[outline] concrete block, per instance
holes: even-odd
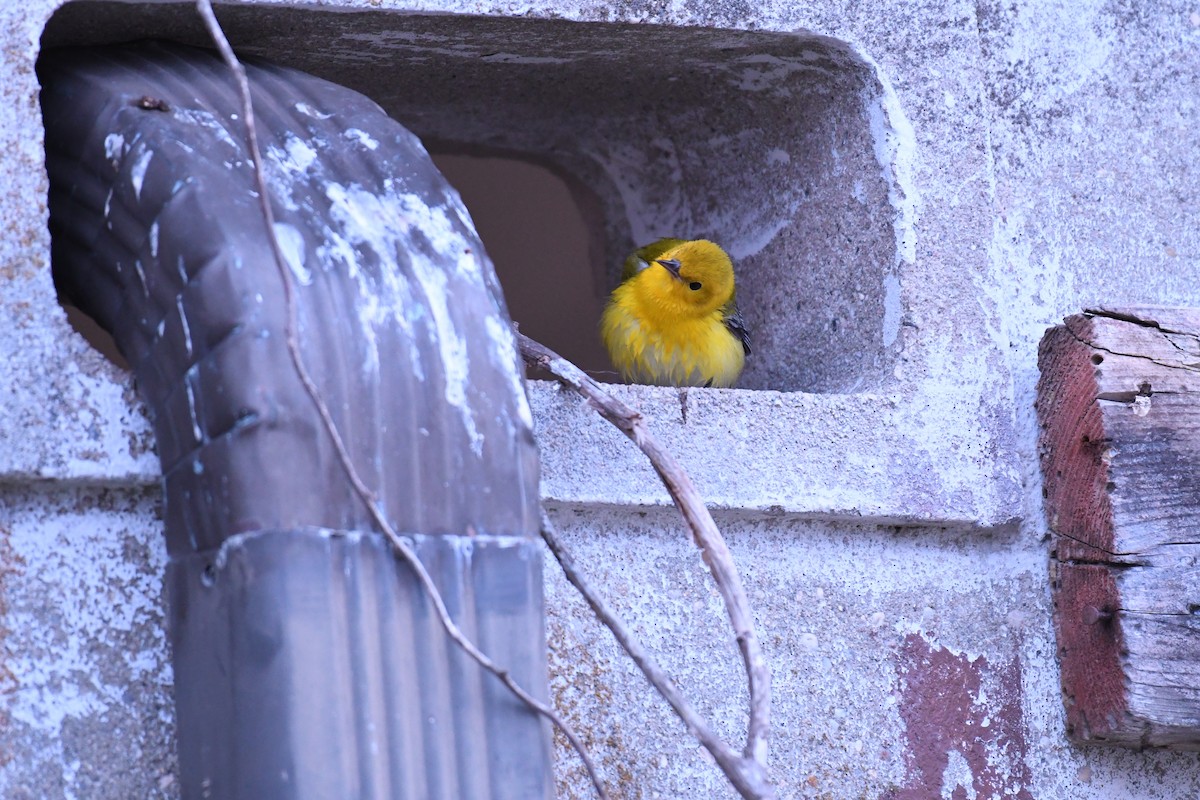
[[[1200,9],[1182,0],[1138,4],[1001,2],[900,3],[589,0],[335,0],[307,5],[272,0],[220,8],[238,48],[318,73],[367,93],[432,143],[549,164],[595,207],[600,256],[570,274],[604,289],[619,255],[635,241],[667,233],[717,236],[737,255],[760,347],[739,390],[690,392],[630,387],[620,393],[645,409],[717,507],[752,594],[777,686],[772,764],[783,797],[1012,797],[1159,800],[1200,795],[1193,758],[1176,754],[1111,752],[1067,744],[1049,612],[1033,403],[1037,344],[1045,327],[1086,306],[1200,303],[1200,165]],[[8,541],[0,585],[3,670],[0,794],[43,798],[173,796],[170,718],[161,714],[163,656],[153,610],[70,619],[52,610],[93,591],[115,609],[151,609],[160,567],[155,510],[144,489],[158,479],[148,428],[126,378],[72,332],[56,302],[50,270],[35,62],[42,35],[61,45],[157,35],[201,42],[190,3],[111,4],[36,0],[2,6],[0,209],[0,477]],[[721,729],[735,737],[742,723],[741,682],[715,597],[660,489],[627,445],[552,384],[530,387],[545,467],[543,493],[584,563]],[[719,777],[550,569],[551,653],[557,695],[597,749],[621,797],[729,797]],[[560,795],[585,798],[587,789],[564,750]],[[64,569],[42,540],[74,544],[85,558]],[[97,563],[121,565],[121,576],[88,569]],[[131,510],[114,523],[113,498]],[[87,657],[59,664],[59,649]],[[36,700],[36,725],[20,716]]]

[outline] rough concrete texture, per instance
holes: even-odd
[[[649,2],[446,0],[330,1],[297,13],[281,2],[225,13],[241,46],[364,89],[419,132],[455,139],[463,146],[505,148],[573,174],[598,196],[610,252],[648,234],[714,230],[738,241],[765,348],[746,385],[760,391],[625,390],[647,410],[714,501],[753,598],[776,681],[773,769],[783,798],[1187,798],[1200,796],[1194,756],[1074,747],[1066,744],[1046,585],[1046,557],[1032,405],[1038,337],[1064,315],[1093,304],[1200,304],[1200,7],[1193,2],[949,2]],[[124,379],[71,333],[55,303],[47,259],[41,141],[32,63],[55,0],[0,6],[5,51],[0,135],[5,151],[0,320],[0,473],[9,484],[37,477],[127,486],[111,495],[133,505],[140,566],[104,584],[119,597],[157,577],[155,515],[140,486],[156,477],[147,430]],[[544,493],[580,560],[719,727],[736,740],[746,709],[733,647],[706,576],[647,469],[572,398],[545,384],[531,390],[545,464]],[[57,585],[76,576],[39,559],[12,557],[3,579],[6,752],[37,752],[47,798],[152,796],[171,760],[160,710],[133,696],[82,706],[73,698],[118,680],[136,643],[94,651],[87,683],[42,680],[57,656],[29,641],[124,642],[122,622],[98,618],[85,634],[54,614],[17,615],[34,579]],[[732,796],[720,777],[550,568],[550,642],[555,694],[592,743],[621,798]],[[22,520],[24,541],[55,536],[82,501],[98,531],[112,520],[95,491],[63,487],[5,495]],[[187,8],[119,6],[101,21],[57,30],[57,41],[90,41],[156,31],[196,39]],[[19,704],[34,696],[78,738],[20,723]],[[688,52],[682,95],[656,85],[669,53]],[[676,109],[680,99],[715,105],[720,130],[697,134],[694,108]],[[561,796],[589,796],[576,766],[561,750]],[[19,756],[0,768],[0,789],[27,779]],[[712,208],[714,191],[745,199],[750,214]],[[96,563],[113,558],[102,542],[84,537],[75,544]],[[777,204],[753,201],[755,184],[804,222],[779,221]],[[133,732],[114,741],[98,731],[117,718]],[[412,17],[390,11],[471,14],[482,19]],[[159,743],[130,763],[128,739]],[[577,149],[588,124],[601,155]],[[793,316],[771,288],[777,280],[791,293]],[[438,115],[441,90],[456,116]],[[797,180],[822,202],[794,195]],[[439,64],[460,77],[436,83]],[[83,776],[106,775],[104,790]]]
[[[159,490],[85,488],[44,485],[0,490],[0,659],[0,796],[10,800],[40,800],[44,798],[152,798],[176,796],[172,681],[161,596],[166,554],[158,516]]]
[[[1029,531],[1005,528],[983,538],[972,532],[749,519],[723,513],[717,518],[744,572],[773,671],[775,697],[771,762],[785,798],[915,800],[929,798],[1191,798],[1200,790],[1194,755],[1073,747],[1065,741],[1053,633],[1048,614],[1044,551],[1030,543]],[[592,578],[709,718],[735,742],[745,733],[745,692],[721,603],[673,510],[631,515],[620,510],[556,509],[554,518]],[[651,698],[637,669],[613,649],[609,634],[592,622],[571,589],[554,579],[548,601],[553,692],[601,755],[605,770],[622,798],[735,797],[661,701]],[[564,798],[589,797],[580,769],[563,750]]]

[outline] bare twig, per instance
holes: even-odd
[[[574,731],[558,713],[532,696],[515,681],[507,670],[497,664],[471,641],[452,620],[436,585],[408,541],[397,533],[385,517],[373,494],[361,480],[329,411],[303,361],[295,335],[297,310],[291,276],[274,230],[274,215],[270,205],[254,117],[249,83],[244,69],[234,53],[212,9],[211,0],[196,0],[196,6],[223,58],[236,78],[241,98],[247,138],[267,234],[282,281],[287,312],[286,331],[287,347],[297,374],[311,399],[333,443],[342,467],[356,493],[365,505],[370,515],[395,550],[414,572],[434,607],[438,618],[447,635],[470,657],[484,669],[494,675],[524,704],[547,719],[561,731],[579,755],[598,795],[603,800],[608,800],[608,794],[583,743]]]
[[[569,582],[578,590],[598,618],[613,634],[622,648],[626,651],[641,670],[650,684],[664,697],[684,723],[690,732],[713,757],[743,797],[761,800],[771,797],[770,788],[761,781],[761,765],[749,764],[716,735],[705,719],[699,715],[657,663],[599,595],[591,587],[578,569],[573,558],[559,539],[547,515],[543,511],[541,536],[560,565]]]
[[[749,604],[732,556],[713,520],[686,472],[649,432],[641,415],[614,397],[574,365],[542,345],[518,332],[517,338],[525,363],[544,369],[588,400],[595,410],[637,444],[651,462],[686,521],[723,598],[741,652],[748,680],[750,715],[745,746],[740,757],[712,734],[689,707],[682,711],[677,691],[659,670],[647,670],[648,659],[594,593],[584,591],[572,561],[561,562],[569,580],[579,588],[591,606],[701,742],[707,748],[736,789],[746,800],[766,800],[775,796],[766,776],[770,702],[770,673],[760,649]],[[542,536],[558,558],[561,547],[544,519]]]

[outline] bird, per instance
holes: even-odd
[[[720,246],[706,239],[690,240],[663,238],[635,250],[625,261],[621,283],[612,291],[601,318],[600,333],[612,361],[626,382],[685,387],[733,387],[742,371],[745,358],[751,352],[749,332],[735,304],[735,280],[732,260]]]

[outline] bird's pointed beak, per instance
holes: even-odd
[[[678,280],[682,280],[680,273],[681,266],[679,261],[675,259],[663,259],[659,260],[656,260],[656,263],[662,266],[670,272],[672,276]]]

